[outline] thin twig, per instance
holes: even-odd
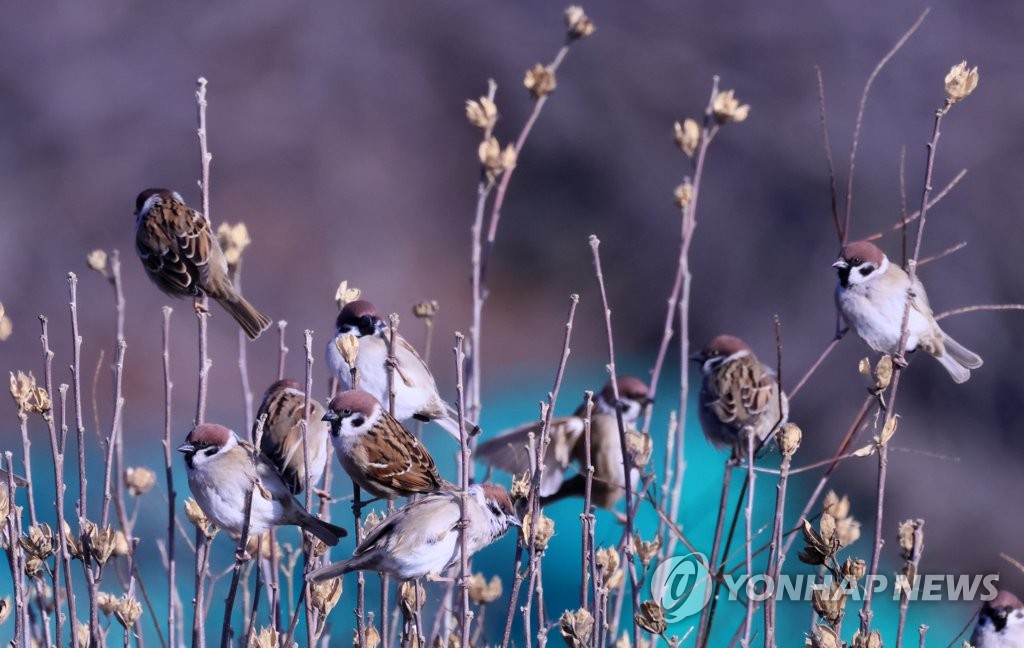
[[[978,305],[958,308],[946,311],[941,313],[934,318],[939,321],[948,317],[972,312],[989,311],[1020,310],[1024,310],[1024,304],[989,304],[985,305]]]
[[[172,648],[176,648],[175,635],[175,614],[174,597],[176,593],[175,535],[176,509],[176,493],[174,489],[171,436],[171,411],[172,401],[171,397],[173,385],[170,374],[170,356],[169,347],[171,307],[164,306],[162,310],[163,317],[162,332],[162,351],[164,394],[164,436],[163,440],[166,484],[168,504],[167,552],[168,588],[168,645]]]
[[[469,588],[470,569],[469,565],[468,522],[467,514],[469,479],[468,465],[471,460],[465,418],[465,389],[463,380],[465,360],[464,345],[464,335],[456,332],[454,352],[456,368],[457,409],[460,434],[460,503],[459,536],[460,566],[459,585],[461,596],[461,646],[469,646],[473,613],[470,607]],[[397,316],[392,314],[392,322],[397,323]],[[393,352],[394,333],[392,336],[392,345],[390,351]],[[393,376],[391,380],[393,390]]]
[[[913,538],[909,556],[905,563],[903,576],[912,579],[916,578],[919,564],[923,550],[923,528],[924,520],[918,519],[910,522],[913,526]],[[909,605],[909,588],[913,585],[909,580],[904,580],[900,592],[899,620],[897,633],[896,648],[902,648],[907,614]]]
[[[937,193],[929,201],[927,205],[928,209],[930,209],[943,199],[964,178],[967,173],[967,169],[961,169],[945,187]],[[905,225],[915,221],[920,217],[921,211],[916,211],[888,229],[876,232],[863,240],[873,241],[881,238],[887,234],[892,232],[901,231]]]
[[[869,92],[876,78],[883,68],[902,47],[918,28],[928,14],[931,9],[925,9],[918,18],[874,68],[866,82],[861,97],[853,133],[847,182],[846,205],[846,211],[841,243],[845,245],[849,236],[853,194],[854,172],[860,132]]]
[[[967,246],[967,241],[962,241],[947,248],[941,252],[931,256],[921,259],[918,263],[919,268],[924,265],[943,258],[962,249]]]
[[[283,380],[285,372],[285,362],[287,354],[289,350],[286,344],[286,331],[287,323],[285,320],[281,320],[277,323],[279,338],[277,380]]]
[[[828,130],[825,92],[823,74],[820,66],[815,65],[819,100],[819,111],[823,142],[829,180],[832,215],[839,243],[842,245],[845,237],[838,210],[838,190],[833,157]]]

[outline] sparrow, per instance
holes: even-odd
[[[591,497],[594,505],[612,511],[624,495],[625,475],[617,415],[620,411],[627,434],[639,434],[634,425],[646,406],[652,402],[647,384],[633,376],[621,376],[616,379],[620,398],[616,403],[613,384],[609,381],[594,399],[591,421],[590,445],[591,461],[594,466]],[[551,419],[549,444],[545,453],[539,491],[542,503],[547,504],[569,497],[584,497],[586,481],[586,449],[584,429],[586,418],[586,406],[584,402],[572,416]],[[512,429],[477,446],[476,457],[491,466],[515,475],[520,475],[531,470],[529,434],[539,435],[542,427],[539,421]],[[638,483],[638,476],[634,468],[631,472],[631,483]],[[579,473],[569,476],[569,470],[574,464]]]
[[[902,331],[902,325],[910,279],[904,270],[891,262],[877,246],[868,241],[858,241],[844,246],[838,259],[832,264],[837,270],[839,281],[835,293],[836,304],[845,321],[873,351],[892,355],[896,354]],[[908,352],[921,348],[938,360],[956,383],[962,383],[970,379],[970,370],[982,366],[982,359],[944,333],[935,320],[924,288],[919,280],[915,280],[913,291],[915,295],[909,312],[906,348]]]
[[[440,573],[459,562],[461,549],[460,526],[462,493],[458,491],[443,491],[429,495],[405,505],[372,529],[350,558],[313,570],[306,579],[317,582],[357,570],[382,572],[400,580],[409,580]],[[501,486],[483,483],[470,486],[466,493],[466,519],[467,547],[470,555],[501,538],[511,526],[521,526],[508,494]]]
[[[306,482],[301,423],[304,419],[305,392],[297,382],[285,379],[273,383],[266,391],[257,413],[252,433],[255,440],[259,417],[266,415],[260,446],[261,451],[273,464],[292,493],[298,495],[304,490]],[[329,425],[323,421],[324,408],[317,400],[310,398],[306,445],[309,449],[310,486],[315,488],[323,476],[329,457]]]
[[[970,643],[975,648],[1024,648],[1024,605],[1012,592],[1000,591],[993,600],[984,603],[979,615]]]
[[[254,339],[270,326],[270,319],[256,309],[238,293],[229,276],[225,257],[207,219],[200,213],[187,206],[179,194],[166,189],[146,189],[136,198],[136,247],[139,258],[152,281],[165,293],[172,296],[197,298],[206,295],[218,302],[238,323],[250,339]]]
[[[347,303],[336,318],[336,335],[327,345],[327,364],[337,377],[343,389],[353,389],[351,368],[342,355],[337,342],[344,336],[355,336],[360,340],[356,362],[359,376],[358,387],[370,393],[382,403],[387,403],[389,398],[387,360],[388,356],[389,327],[381,318],[373,304],[364,299]],[[422,421],[435,421],[457,440],[461,438],[457,412],[440,397],[435,381],[428,367],[415,350],[400,334],[396,334],[395,347],[396,365],[394,370],[395,396],[395,418],[402,420],[413,418]],[[475,425],[467,421],[467,429],[474,433]]]
[[[358,486],[375,497],[389,500],[418,493],[431,493],[444,488],[455,488],[440,476],[432,456],[417,438],[383,408],[377,398],[364,390],[349,390],[337,394],[330,402],[322,419],[330,424],[330,437],[340,464]]]
[[[297,525],[332,547],[348,534],[345,530],[313,516],[296,500],[271,462],[252,445],[239,439],[235,433],[222,425],[203,423],[192,430],[182,445],[177,448],[184,456],[190,490],[202,510],[215,525],[235,537],[241,536],[244,523],[246,496],[252,491],[252,508],[249,531],[253,536],[279,525]]]
[[[698,414],[705,437],[715,448],[731,448],[734,460],[746,456],[748,434],[754,434],[759,443],[763,443],[773,431],[788,420],[788,400],[785,394],[781,393],[781,412],[780,407],[780,388],[773,371],[759,361],[746,343],[735,336],[719,335],[711,340],[705,348],[691,355],[691,359],[700,363],[703,378],[699,396]]]

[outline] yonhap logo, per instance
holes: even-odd
[[[650,586],[652,598],[660,603],[664,609],[666,621],[670,624],[676,623],[701,611],[708,603],[711,593],[711,582],[707,559],[704,555],[696,552],[683,556],[674,556],[658,565],[653,574]]]

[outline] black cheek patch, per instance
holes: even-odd
[[[867,276],[872,273],[876,269],[872,266],[869,265],[859,268],[859,273],[863,276]]]
[[[360,427],[365,423],[365,419],[361,416],[360,416],[353,418],[352,423],[354,427]]]

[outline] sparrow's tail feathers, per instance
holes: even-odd
[[[250,340],[254,340],[265,330],[270,327],[271,321],[268,317],[259,311],[238,294],[217,299],[220,304],[240,325]]]
[[[312,582],[321,581],[340,576],[353,570],[350,566],[351,560],[343,560],[338,562],[328,564],[312,571],[307,575],[306,580]]]
[[[339,542],[341,538],[347,536],[347,531],[343,528],[337,526],[308,514],[300,521],[300,526],[306,531],[312,534],[329,546],[336,546]]]
[[[963,346],[949,336],[944,334],[944,342],[945,352],[959,363],[959,364],[968,369],[976,369],[982,366],[983,362],[982,358],[973,352]]]
[[[433,419],[433,421],[443,428],[447,432],[457,441],[461,441],[461,434],[457,412],[453,410],[449,410],[448,415],[441,418]],[[465,422],[467,436],[474,436],[480,433],[480,429],[477,424],[467,419]]]

